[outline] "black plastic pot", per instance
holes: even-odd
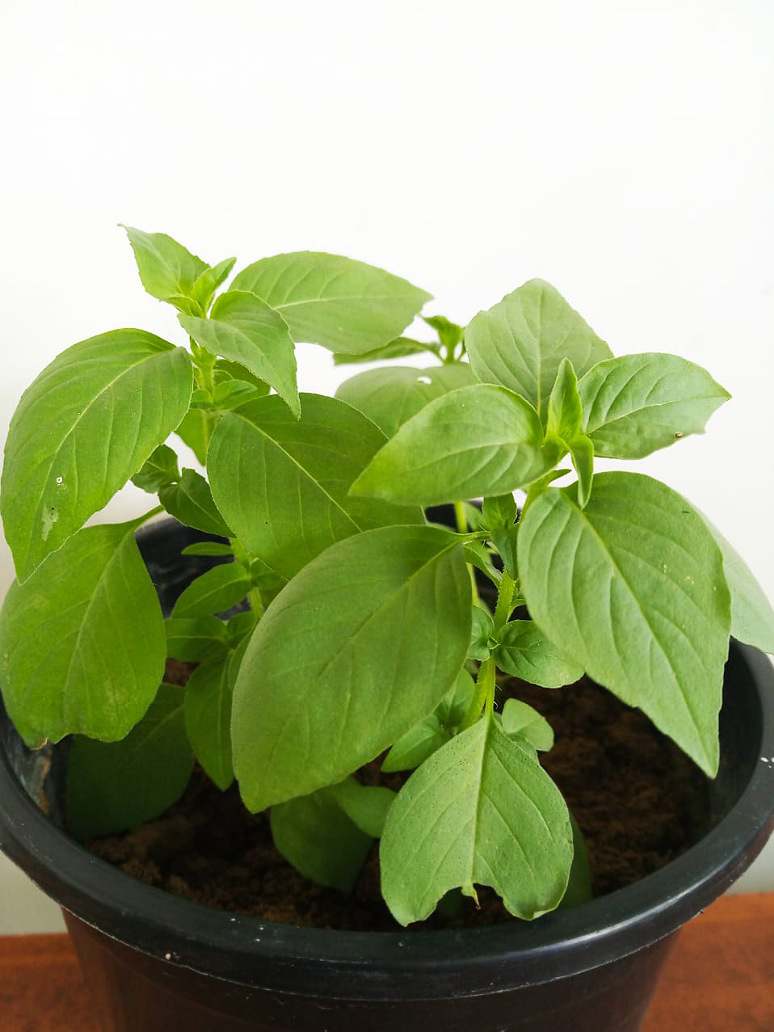
[[[628,1032],[638,1028],[674,932],[731,885],[757,855],[774,827],[774,672],[767,658],[749,647],[733,644],[727,669],[720,774],[711,787],[714,826],[700,842],[662,870],[625,889],[570,910],[550,914],[533,923],[512,922],[479,930],[414,933],[351,933],[275,925],[202,907],[139,883],[87,852],[59,829],[56,791],[61,785],[67,752],[59,746],[48,755],[27,753],[5,717],[0,722],[0,846],[46,892],[62,905],[105,1031],[118,1032],[270,1030],[301,1032],[425,1032],[431,1025],[447,1032],[505,1032],[509,1030]],[[194,537],[169,520],[141,532],[141,547],[167,606],[202,562],[178,559],[180,548]]]

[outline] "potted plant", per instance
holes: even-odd
[[[774,613],[742,561],[702,514],[671,488],[641,473],[594,471],[594,457],[635,460],[697,432],[728,395],[701,367],[671,354],[617,356],[549,284],[531,280],[461,328],[438,314],[424,319],[438,337],[431,343],[400,336],[430,296],[390,273],[342,257],[306,252],[264,258],[242,270],[225,289],[235,259],[209,266],[166,235],[127,229],[143,286],[176,308],[189,348],[133,328],[101,334],[63,351],[25,392],[9,429],[2,483],[2,515],[17,574],[0,617],[4,737],[0,782],[0,842],[65,909],[107,1029],[203,1028],[419,1029],[431,1018],[451,1029],[637,1028],[670,933],[728,885],[755,856],[771,829],[772,669],[754,648],[774,652]],[[701,842],[662,870],[619,892],[593,900],[582,830],[540,758],[553,744],[553,730],[537,708],[497,687],[507,677],[553,694],[585,676],[645,715],[707,776],[714,810]],[[156,819],[185,793],[195,764],[221,792],[236,782],[246,811],[269,816],[275,848],[307,879],[346,894],[378,844],[381,889],[395,932],[298,929],[204,907],[132,880],[79,844]],[[297,392],[295,341],[321,343],[341,362],[377,361],[428,353],[436,364],[426,370],[390,365],[353,376],[333,398]],[[126,524],[83,526],[129,479],[159,501]],[[508,918],[491,927],[464,929],[483,886]],[[167,440],[177,433],[207,472],[183,468]],[[448,917],[420,936],[400,929],[429,919],[440,908]],[[168,659],[190,664],[187,685],[175,684]],[[169,523],[142,525],[163,510],[197,535]],[[453,506],[454,526],[438,522],[441,505]]]

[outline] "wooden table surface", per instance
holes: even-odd
[[[774,1032],[774,894],[725,896],[683,930],[668,960],[642,1032]],[[0,936],[0,1031],[5,1032],[98,1032],[72,948],[65,935]]]

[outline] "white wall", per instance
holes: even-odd
[[[712,421],[710,434],[657,454],[640,466],[685,492],[735,540],[774,597],[771,432],[774,306],[774,138],[772,126],[774,6],[764,0],[626,2],[345,2],[269,4],[245,1],[4,3],[0,14],[0,95],[3,99],[0,248],[3,374],[0,378],[0,419],[4,428],[22,388],[58,351],[81,338],[116,326],[139,325],[180,340],[174,316],[140,290],[119,221],[172,234],[211,262],[236,253],[241,263],[284,250],[314,248],[349,254],[398,272],[435,293],[435,310],[462,322],[532,275],[554,281],[617,351],[672,350],[707,366],[735,397]],[[0,865],[0,931],[37,927],[33,890]],[[302,348],[301,380],[303,388],[330,393],[343,374],[320,348]],[[774,849],[743,882],[744,888],[774,888]],[[138,512],[138,498],[127,492],[111,511]],[[5,549],[0,574],[4,591],[12,574]]]

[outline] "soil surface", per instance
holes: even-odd
[[[626,886],[663,866],[699,839],[708,825],[707,782],[699,770],[638,711],[629,708],[586,679],[561,690],[546,690],[511,679],[501,686],[500,701],[511,695],[530,703],[548,719],[557,735],[553,750],[540,756],[544,766],[561,789],[587,840],[595,896]],[[267,817],[248,815],[234,786],[223,794],[197,769],[183,799],[159,819],[126,834],[89,842],[92,851],[142,881],[209,906],[294,925],[363,930],[393,930],[397,928],[379,894],[378,852],[375,846],[351,898],[307,881],[279,855],[273,845]],[[444,908],[417,929],[488,924],[510,919],[493,891],[479,891],[480,909],[467,899],[455,912]],[[371,784],[381,779],[375,762],[360,775]],[[390,774],[382,782],[398,788],[401,778]],[[183,682],[185,670],[177,670],[174,679]]]

